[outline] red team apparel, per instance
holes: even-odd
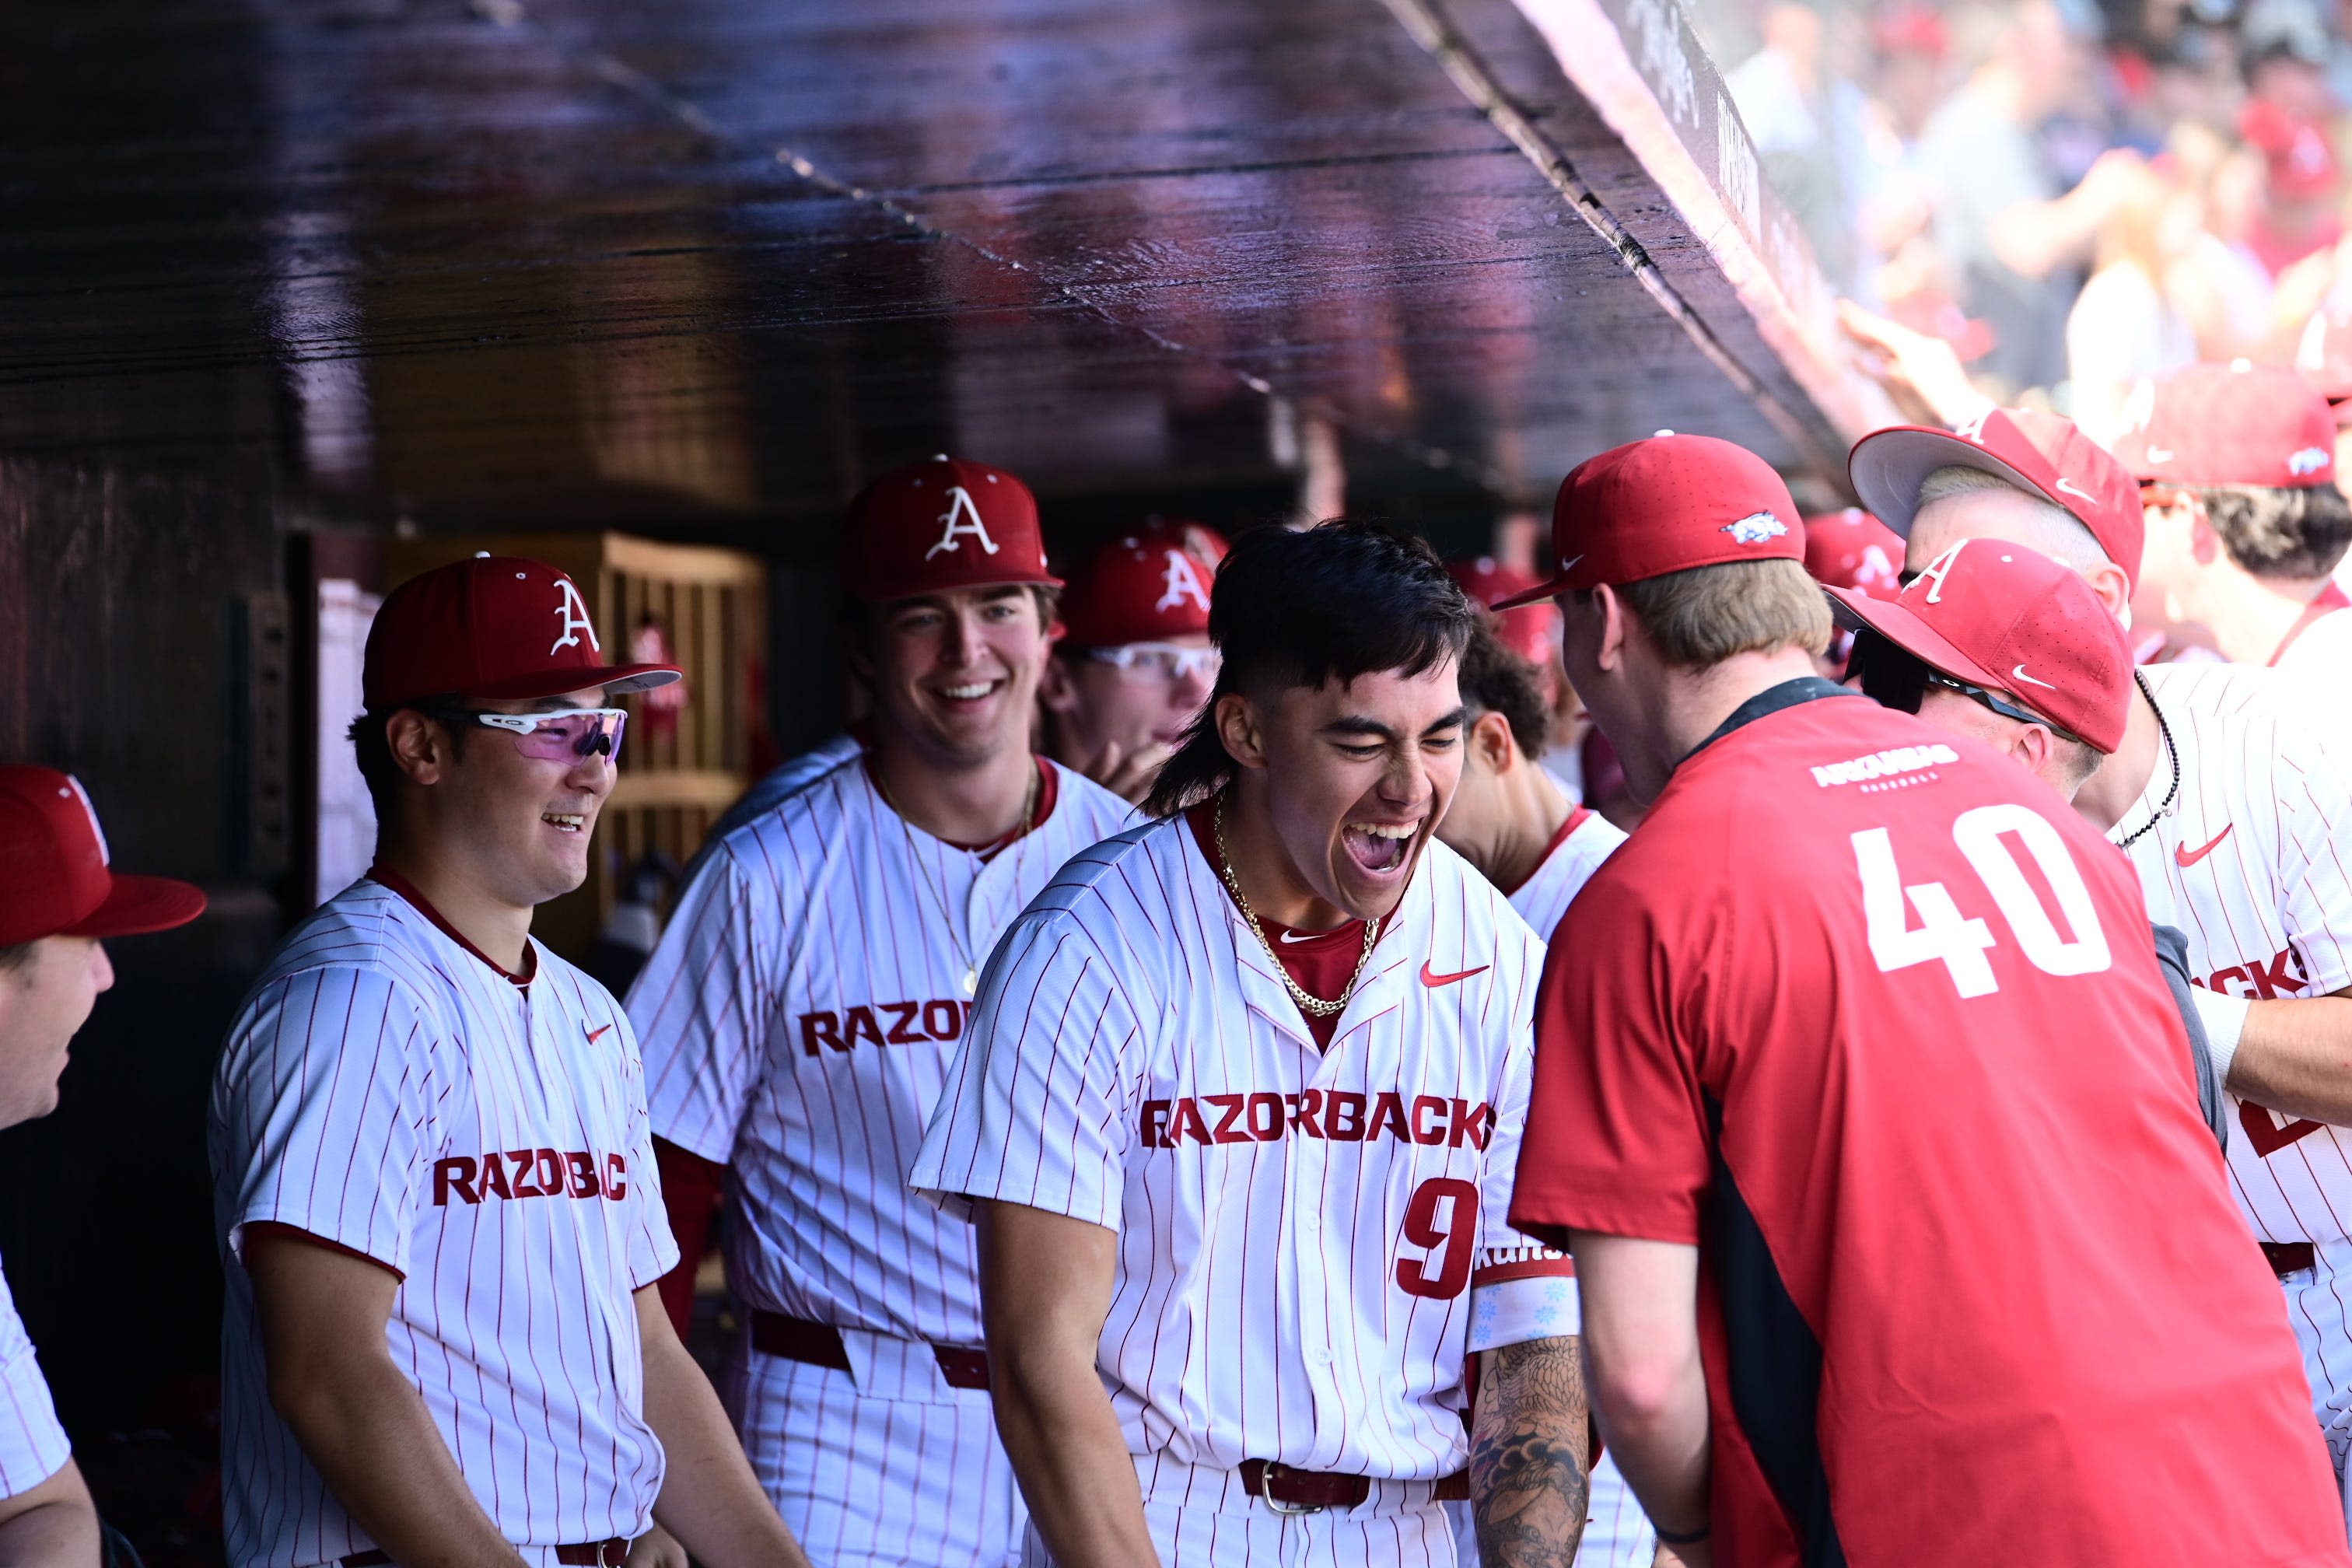
[[[216,1073],[208,1137],[226,1278],[222,1449],[226,1556],[238,1568],[307,1568],[372,1550],[375,1543],[347,1516],[271,1406],[251,1283],[238,1262],[249,1226],[281,1226],[377,1263],[399,1278],[387,1331],[392,1360],[413,1382],[480,1506],[527,1562],[553,1564],[556,1546],[643,1534],[665,1469],[663,1449],[643,1416],[643,1361],[634,1295],[677,1262],[655,1170],[637,1046],[627,1018],[604,988],[533,941],[527,984],[501,971],[379,870],[316,911],[286,940],[240,1008]]]
[[[1164,1563],[1451,1563],[1455,1554],[1437,1482],[1465,1468],[1465,1360],[1472,1351],[1577,1331],[1571,1264],[1513,1235],[1503,1223],[1524,1117],[1540,944],[1497,892],[1443,844],[1429,843],[1328,1044],[1319,1049],[1267,952],[1230,899],[1192,825],[1181,818],[1136,828],[1075,858],[1001,942],[911,1179],[957,1214],[984,1197],[1071,1216],[1118,1232],[1118,1264],[1097,1363],[1139,1471],[1146,1518]],[[1240,1468],[1252,1460],[1372,1479],[1362,1505],[1289,1517],[1248,1490]],[[1046,1561],[1033,1531],[1026,1561]]]
[[[2152,908],[2171,907],[2168,921],[2186,934],[2193,982],[2221,994],[2253,999],[2321,997],[2352,986],[2352,769],[2345,735],[2327,724],[2278,717],[2259,679],[2211,680],[2208,669],[2159,665],[2142,671],[2179,752],[2179,786],[2168,810],[2173,762],[2160,752],[2146,789],[2110,835],[2118,840],[2152,822],[2128,850]],[[2232,1098],[2229,1163],[2232,1188],[2256,1237],[2273,1246],[2317,1412],[2339,1475],[2352,1443],[2352,1131],[2270,1110]],[[2235,697],[2231,713],[2175,700],[2183,689],[2212,704],[2227,693]],[[2309,1254],[2284,1249],[2309,1243]]]
[[[1577,1229],[1698,1246],[1702,1259],[1699,1324],[1712,1420],[1714,1554],[1729,1568],[1814,1563],[1963,1568],[1997,1564],[2342,1564],[2352,1562],[2275,1292],[2218,1181],[2212,1141],[2181,1072],[2182,1027],[2145,938],[2147,918],[2128,867],[2045,785],[2000,755],[1815,680],[1759,693],[1676,770],[1637,833],[1598,870],[1555,937],[1539,1010],[1538,1080],[1512,1222],[1548,1241]]]
[[[712,847],[628,1000],[646,1048],[654,1131],[701,1160],[729,1165],[729,1289],[751,1318],[798,1321],[782,1331],[838,1348],[847,1370],[755,1349],[749,1331],[735,1348],[721,1389],[756,1470],[795,1534],[819,1563],[995,1563],[1017,1548],[1021,1515],[1009,1466],[997,1444],[984,1378],[950,1384],[937,1347],[966,1355],[982,1343],[972,1237],[908,1190],[907,1175],[972,1005],[968,976],[1066,859],[1129,822],[1131,807],[1080,776],[1045,762],[1034,829],[983,858],[906,823],[881,797],[862,755],[856,752]]]

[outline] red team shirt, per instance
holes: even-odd
[[[1842,1560],[1861,1565],[2346,1563],[2345,1532],[2276,1287],[2234,1210],[2187,1079],[2180,1024],[2145,939],[2147,920],[2130,867],[2041,784],[2002,757],[1819,682],[1791,682],[1753,701],[1678,768],[1640,830],[1598,870],[1552,942],[1538,1013],[1538,1074],[1511,1219],[1545,1240],[1574,1228],[1700,1247],[1699,1324],[1713,1419],[1714,1543],[1726,1568]]]

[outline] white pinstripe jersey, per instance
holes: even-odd
[[[2339,684],[2352,672],[2352,609],[2336,609],[2311,621],[2276,657],[2273,667],[2288,676]]]
[[[643,1417],[642,1353],[632,1292],[655,1281],[677,1258],[659,1196],[635,1041],[617,1003],[593,981],[534,942],[535,978],[519,987],[390,888],[363,879],[312,915],[282,943],[234,1022],[213,1086],[208,1136],[225,1266],[223,1484],[227,1558],[240,1568],[290,1568],[332,1562],[374,1544],[346,1515],[271,1408],[250,1280],[236,1261],[247,1226],[284,1225],[379,1262],[401,1277],[386,1332],[393,1362],[415,1384],[486,1514],[518,1546],[544,1547],[643,1533],[665,1468],[662,1447]]]
[[[1476,1284],[1536,1268],[1563,1272],[1505,1223],[1530,1083],[1532,1009],[1543,948],[1497,892],[1442,843],[1430,843],[1326,1049],[1318,1051],[1276,969],[1181,818],[1134,828],[1076,858],[1001,942],[912,1179],[953,1211],[976,1195],[1047,1209],[1118,1231],[1116,1278],[1097,1360],[1132,1453],[1228,1469],[1251,1458],[1393,1479],[1435,1479],[1464,1466],[1464,1372]]]
[[[2266,682],[2212,679],[2220,666],[2157,667],[2144,672],[2180,755],[2179,801],[2128,850],[2151,910],[2187,936],[2192,983],[2231,994],[2261,999],[2325,995],[2352,984],[2352,750],[2321,725],[2289,723],[2263,700]],[[2352,1225],[2352,1131],[2289,1117],[2232,1099],[2239,1124],[2229,1142],[2232,1184],[2258,1237],[2268,1241],[2335,1240]],[[2109,835],[2117,841],[2148,821],[2171,784],[2170,763],[2160,753],[2144,793]]]
[[[972,1243],[968,1231],[912,1197],[905,1178],[971,1006],[963,977],[1066,858],[1132,820],[1129,804],[1055,763],[1055,801],[1032,832],[984,860],[908,825],[882,801],[860,756],[853,752],[768,813],[719,841],[630,993],[628,1005],[645,1043],[654,1131],[698,1157],[730,1164],[729,1287],[747,1306],[938,1345],[982,1342]]]
[[[69,1442],[56,1415],[51,1395],[4,1277],[0,1275],[0,1498],[13,1498],[32,1489],[60,1470],[70,1456]]]
[[[1597,813],[1577,805],[1563,826],[1566,831],[1523,883],[1507,895],[1510,905],[1546,942],[1579,891],[1611,853],[1626,840],[1627,834]]]

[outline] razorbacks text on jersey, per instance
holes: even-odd
[[[1442,844],[1431,842],[1324,1048],[1319,1048],[1265,949],[1234,904],[1185,817],[1134,828],[1074,859],[1001,942],[912,1179],[957,1213],[976,1196],[1043,1208],[1118,1232],[1117,1271],[1097,1362],[1140,1479],[1147,1519],[1165,1561],[1238,1563],[1328,1551],[1356,1563],[1450,1563],[1453,1532],[1433,1492],[1465,1465],[1465,1363],[1471,1351],[1577,1331],[1571,1264],[1509,1232],[1503,1222],[1523,1121],[1538,942],[1501,896]],[[1374,1478],[1365,1506],[1293,1518],[1245,1492],[1236,1468],[1250,1459]]]
[[[529,1560],[552,1565],[555,1546],[644,1534],[664,1471],[663,1449],[643,1415],[643,1361],[635,1297],[677,1261],[655,1170],[636,1040],[617,1003],[596,984],[534,942],[530,981],[509,977],[379,868],[315,912],[285,940],[240,1008],[216,1072],[209,1116],[210,1153],[225,1268],[223,1479],[226,1556],[237,1568],[308,1568],[373,1549],[272,1408],[251,1283],[238,1260],[253,1226],[282,1226],[370,1259],[399,1278],[387,1331],[394,1363],[412,1379],[481,1508]]]
[[[908,1193],[906,1176],[973,1005],[968,982],[1001,933],[1067,858],[1123,826],[1132,808],[1083,777],[1041,760],[1039,816],[1032,831],[984,858],[911,826],[882,799],[862,750],[852,746],[797,790],[711,846],[627,1004],[645,1040],[655,1131],[690,1154],[729,1166],[727,1279],[746,1319],[721,1389],[762,1483],[813,1558],[839,1564],[998,1563],[1018,1537],[1018,1501],[982,1384],[950,1383],[937,1350],[979,1346],[982,1337],[971,1233]],[[816,1335],[846,1368],[760,1350],[761,1323],[789,1319],[782,1332]]]

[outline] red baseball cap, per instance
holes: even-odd
[[[2159,481],[2191,486],[2251,486],[2279,489],[2312,488],[2334,484],[2336,418],[2326,399],[2297,375],[2283,369],[2256,367],[2242,358],[2228,363],[2198,363],[2143,383],[2132,395],[2141,414],[2137,426],[2116,442],[2116,455],[2141,482]]]
[[[1948,466],[1978,469],[2047,500],[2081,521],[2136,589],[2144,542],[2144,519],[2137,487],[2129,470],[2065,418],[2029,409],[1991,409],[1955,430],[1909,426],[1889,426],[1864,436],[1849,453],[1849,477],[1864,507],[1897,535],[1907,539],[1921,485],[1931,472]]]
[[[1059,605],[1066,640],[1077,647],[1105,647],[1208,632],[1211,593],[1216,570],[1229,549],[1225,539],[1204,525],[1180,521],[1158,521],[1102,545],[1073,575]]]
[[[2106,754],[2123,741],[2133,689],[2133,662],[2120,626],[2074,570],[2028,547],[1989,539],[1969,539],[1951,546],[1890,602],[1853,589],[1827,586],[1843,622],[1869,626],[1948,677],[2007,697]]]
[[[2333,195],[2340,175],[2336,154],[2326,125],[2305,119],[2267,100],[2249,98],[2241,110],[2238,129],[2241,138],[2263,154],[2268,181],[2267,193],[2275,201],[2308,201]]]
[[[12,946],[56,934],[104,938],[172,929],[194,920],[206,906],[205,895],[194,885],[171,879],[112,874],[108,847],[90,802],[77,779],[44,766],[0,765],[0,946]]]
[[[1564,479],[1556,497],[1552,533],[1554,574],[1549,580],[1495,603],[1498,612],[1605,583],[1622,584],[1705,565],[1779,558],[1802,561],[1804,533],[1786,484],[1761,458],[1730,442],[1703,436],[1663,434],[1612,448],[1578,465]]]
[[[1803,518],[1805,539],[1804,563],[1809,574],[1824,585],[1859,590],[1879,599],[1893,600],[1900,591],[1900,564],[1904,556],[1904,542],[1882,523],[1860,508],[1846,508],[1841,511]]]
[[[879,602],[954,590],[1024,584],[1060,587],[1061,580],[1049,574],[1034,497],[1018,477],[985,465],[941,456],[887,472],[870,483],[851,503],[843,566],[844,587],[855,599]]]
[[[1484,555],[1474,559],[1454,559],[1444,563],[1447,572],[1468,596],[1491,610],[1500,641],[1510,650],[1543,669],[1557,662],[1559,608],[1546,598],[1541,602],[1521,603],[1517,608],[1493,613],[1492,606],[1506,599],[1516,599],[1540,586],[1532,573]]]
[[[2332,405],[2339,425],[2352,421],[2352,300],[2329,302],[2309,319],[2299,339],[2294,370]]]
[[[425,573],[396,588],[379,608],[365,644],[362,692],[367,711],[379,712],[446,694],[485,700],[529,700],[600,687],[619,694],[668,684],[682,678],[679,669],[661,664],[606,664],[584,600],[571,578],[554,567],[527,559],[482,554]]]

